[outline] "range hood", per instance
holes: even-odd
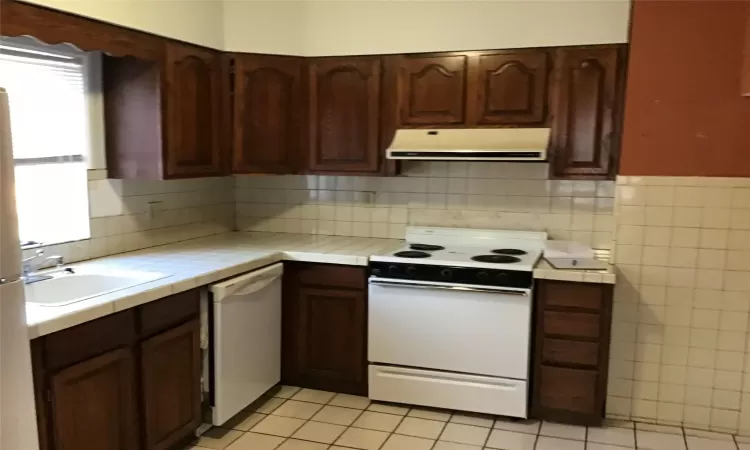
[[[387,151],[387,159],[414,160],[456,160],[479,161],[546,161],[550,132],[550,128],[483,128],[481,129],[442,129],[438,130],[416,129],[398,129],[393,140]]]

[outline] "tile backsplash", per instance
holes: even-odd
[[[91,239],[46,246],[45,251],[47,255],[62,255],[67,262],[74,262],[226,232],[234,229],[235,213],[233,183],[232,177],[158,181],[106,180],[106,170],[89,170],[89,203]],[[24,257],[30,256],[34,250],[25,250]]]
[[[618,272],[613,317],[607,411],[608,416],[750,435],[750,344],[748,330],[750,303],[750,178],[619,177],[616,189],[616,229],[614,258]]]
[[[613,234],[614,181],[575,181],[547,179],[548,165],[543,163],[417,162],[406,161],[402,177],[311,176],[293,175],[235,177],[236,218],[238,230],[391,238],[403,238],[406,225],[533,230],[547,230],[554,239],[571,239],[589,244],[597,248],[611,249]]]

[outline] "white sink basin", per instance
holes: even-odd
[[[25,296],[27,302],[44,306],[62,306],[109,293],[170,276],[171,275],[154,272],[107,270],[77,269],[73,267],[74,273],[57,272],[48,274],[54,278],[25,285]]]

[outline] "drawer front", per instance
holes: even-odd
[[[603,289],[602,285],[592,284],[563,282],[545,281],[544,286],[545,306],[550,307],[567,307],[580,308],[598,311],[602,309],[602,303]]]
[[[200,299],[200,293],[198,289],[184,292],[142,305],[138,310],[140,322],[140,333],[142,336],[149,335],[165,330],[173,326],[178,325],[190,319],[199,315],[200,309],[199,303]]]
[[[131,309],[54,333],[43,338],[47,369],[52,371],[99,355],[123,346],[130,345],[135,339],[136,333],[134,309]]]
[[[562,410],[588,414],[597,414],[596,392],[598,385],[598,372],[594,371],[542,366],[539,378],[539,405],[544,408]]]
[[[314,264],[295,264],[293,269],[296,269],[296,281],[304,285],[313,285],[357,289],[365,290],[366,286],[366,276],[365,269],[361,267],[344,266],[340,265]]]
[[[557,339],[545,338],[543,342],[542,358],[544,363],[571,364],[583,365],[596,367],[598,362],[599,343],[589,342],[569,341]]]
[[[565,336],[595,339],[599,337],[600,325],[600,317],[598,314],[544,311],[544,325],[543,330],[546,335]]]
[[[522,418],[527,418],[528,385],[526,381],[410,368],[389,366],[369,365],[369,398],[375,400],[419,405]]]

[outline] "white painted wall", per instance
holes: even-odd
[[[224,0],[224,49],[228,51],[292,55],[304,55],[304,44],[307,34],[306,12],[308,1],[266,0]]]
[[[309,56],[396,53],[592,44],[627,42],[630,11],[630,0],[317,0],[225,0],[224,12],[225,16],[224,32],[225,48],[232,51],[289,54]]]
[[[218,49],[223,49],[223,0],[26,0],[40,5],[159,35]]]
[[[395,53],[613,43],[627,42],[631,0],[27,0],[38,4],[188,42],[231,51],[311,56]]]

